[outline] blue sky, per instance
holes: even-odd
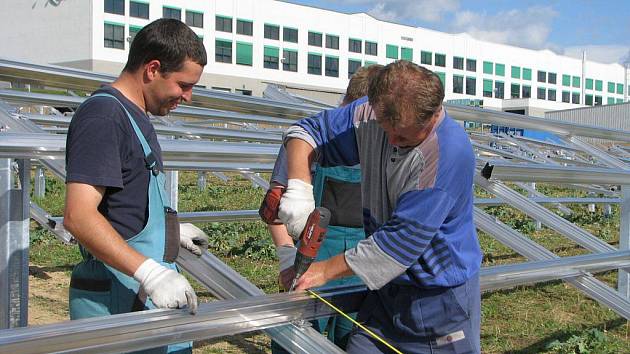
[[[476,38],[534,49],[550,49],[558,53],[581,58],[581,51],[586,49],[588,59],[606,63],[621,62],[630,56],[630,0],[518,0],[514,1],[492,0],[335,0],[288,0],[290,2],[350,13],[365,12],[380,19],[452,33],[465,32]]]

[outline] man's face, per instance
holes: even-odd
[[[181,70],[175,72],[163,73],[157,72],[153,81],[149,84],[149,88],[145,94],[146,110],[155,115],[162,116],[167,114],[176,108],[181,101],[190,102],[192,97],[192,88],[199,80],[203,70],[202,66],[190,60],[186,60]]]
[[[386,133],[388,140],[390,144],[402,148],[415,147],[424,141],[430,131],[431,124],[425,124],[424,126],[420,126],[416,121],[415,117],[404,117],[393,126],[389,118],[385,117],[382,109],[375,109],[375,113],[378,123]]]

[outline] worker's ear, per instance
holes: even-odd
[[[152,81],[156,79],[160,74],[159,69],[160,71],[161,65],[161,64],[159,60],[150,60],[144,67],[144,72],[145,76],[148,81]]]

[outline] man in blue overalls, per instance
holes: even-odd
[[[325,168],[316,165],[312,192],[316,206],[323,206],[331,211],[331,219],[326,236],[317,256],[317,260],[321,261],[355,247],[357,243],[365,238],[362,223],[362,216],[360,211],[361,199],[360,183],[361,179],[359,166],[349,167],[342,166]],[[269,229],[276,247],[279,263],[281,283],[285,290],[289,287],[294,274],[292,268],[297,250],[284,225],[269,225]],[[319,319],[313,322],[314,327],[322,333],[326,332],[329,339],[344,350],[346,343],[353,326],[350,321],[341,316],[332,316]],[[369,67],[360,68],[351,78],[341,106],[345,106],[355,100],[366,95],[370,76],[382,66],[376,64]],[[286,154],[282,147],[271,177],[271,186],[287,186],[286,169]],[[354,276],[329,281],[326,285],[331,286],[348,285],[362,283],[358,277]],[[285,351],[272,341],[272,352],[276,354]]]
[[[160,146],[148,114],[163,115],[176,108],[181,101],[190,101],[193,87],[199,80],[207,60],[203,43],[191,29],[180,21],[171,19],[161,19],[151,23],[138,32],[130,48],[127,64],[115,82],[99,89],[78,108],[70,124],[66,146],[66,203],[64,215],[64,225],[79,242],[83,261],[75,267],[72,274],[69,294],[71,319],[76,319],[124,313],[154,308],[180,308],[187,306],[193,314],[198,306],[196,294],[184,276],[179,273],[174,263],[180,245],[198,254],[202,252],[189,232],[183,232],[180,238],[177,218],[164,190],[164,177]],[[145,352],[191,352],[191,342],[153,349]]]

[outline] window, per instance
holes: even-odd
[[[616,86],[617,86],[617,94],[623,94],[623,84],[618,83]]]
[[[592,106],[593,104],[593,95],[588,94],[586,95],[585,96],[585,105]]]
[[[563,73],[562,78],[562,85],[565,86],[570,86],[571,80],[571,79],[570,75],[564,75]]]
[[[532,70],[528,68],[523,68],[522,72],[523,76],[523,80],[531,80],[532,78]]]
[[[601,80],[595,80],[595,90],[598,91],[603,91],[603,81]]]
[[[537,71],[537,82],[545,83],[546,81],[546,72],[544,71],[539,71],[541,70]]]
[[[308,61],[307,70],[308,74],[319,75],[323,74],[322,73],[322,56],[321,54],[313,53],[309,53],[308,56]]]
[[[522,98],[531,98],[531,87],[529,86],[523,85],[522,88]]]
[[[149,19],[149,4],[140,2],[130,1],[129,9],[130,17],[134,17],[138,18]]]
[[[104,47],[109,48],[120,49],[124,49],[124,26],[119,24],[104,23]]]
[[[556,84],[557,82],[557,75],[558,74],[549,72],[548,74],[548,78],[547,82],[550,84]]]
[[[339,58],[337,57],[326,56],[325,61],[325,76],[334,77],[339,77]]]
[[[593,89],[593,85],[594,83],[593,79],[587,78],[585,81],[585,88],[587,89],[591,89],[591,90]]]
[[[537,99],[541,99],[542,100],[546,99],[546,89],[541,87],[538,87],[537,90]]]
[[[548,89],[547,92],[547,100],[552,101],[556,101],[556,90],[552,89]]]
[[[311,46],[322,47],[323,39],[322,33],[309,31],[308,34],[308,45]],[[320,70],[321,68],[321,62],[320,64]]]
[[[499,81],[495,81],[495,98],[504,99],[504,82]]]
[[[464,60],[462,57],[453,57],[453,67],[454,69],[458,69],[463,70],[463,66]]]
[[[474,77],[466,77],[466,94],[471,95],[476,95],[476,78]]]
[[[497,64],[499,63],[495,64],[495,75],[500,76],[505,76],[505,65],[503,64]]]
[[[203,28],[203,13],[194,11],[186,10],[186,24],[191,27],[194,27]]]
[[[573,92],[571,95],[572,99],[572,103],[575,104],[580,104],[580,93],[578,92]]]
[[[269,24],[265,24],[264,27],[264,38],[269,39],[275,40],[279,40],[279,26]]]
[[[359,60],[348,59],[348,78],[350,78],[361,66],[361,61]]]
[[[602,96],[597,96],[596,94],[595,99],[595,104],[596,106],[604,104],[603,103],[603,101]]]
[[[298,68],[298,55],[297,51],[287,49],[283,49],[283,70],[286,71],[297,72]]]
[[[377,64],[377,62],[371,61],[367,61],[366,59],[365,64],[364,66],[368,67],[372,65]]]
[[[357,53],[361,53],[362,51],[362,40],[350,38],[348,44],[349,52]]]
[[[130,24],[129,29],[129,40],[128,38],[129,43],[132,43],[136,35],[141,29],[143,27],[135,26],[131,26]]]
[[[266,46],[264,48],[264,68],[271,69],[279,69],[279,48],[276,47]]]
[[[486,97],[493,97],[493,84],[492,80],[483,79],[483,96]]]
[[[616,103],[623,103],[624,102],[622,98],[617,98],[616,101]]]
[[[124,15],[125,13],[124,9],[125,7],[125,1],[123,0],[105,0],[104,3],[104,12],[113,14]]]
[[[413,61],[413,49],[411,48],[401,47],[401,59],[409,61]]]
[[[453,78],[453,93],[458,93],[463,94],[463,76],[454,75]]]
[[[386,47],[386,58],[394,59],[398,59],[398,46],[387,44]]]
[[[435,66],[444,67],[446,66],[446,55],[444,54],[440,54],[436,53],[435,56]]]
[[[331,35],[327,34],[325,38],[326,42],[326,48],[333,49],[339,49],[339,37],[335,35]]]
[[[298,41],[298,30],[294,28],[287,27],[283,27],[283,41],[288,42],[297,43]]]
[[[216,39],[215,42],[215,62],[232,63],[232,41]]]
[[[251,43],[240,42],[236,42],[236,64],[243,65],[252,66],[252,47],[253,47]]]
[[[440,79],[442,85],[444,90],[445,90],[446,81],[446,74],[443,72],[434,72]]]
[[[520,98],[520,85],[518,84],[511,84],[511,98]]]
[[[607,104],[613,104],[615,103],[615,99],[612,97],[608,97],[607,100]]]
[[[378,48],[377,43],[373,42],[365,41],[365,54],[370,55],[374,55],[374,56],[378,55]]]
[[[572,86],[576,88],[580,88],[580,77],[577,76],[573,76],[572,79]]]
[[[181,9],[177,8],[163,6],[163,18],[169,18],[174,19],[181,20]]]
[[[474,59],[468,59],[467,57],[466,62],[466,70],[469,71],[476,72],[476,60]]]
[[[615,83],[611,82],[608,82],[608,93],[615,93]]]
[[[518,79],[522,78],[521,77],[521,68],[517,66],[511,66],[511,78]]]
[[[562,91],[562,102],[566,103],[570,103],[570,92],[568,91]]]
[[[242,35],[253,36],[253,22],[249,20],[247,20],[237,19],[237,30],[236,28],[237,33]]]
[[[228,32],[232,33],[232,18],[230,17],[226,17],[217,15],[215,18],[215,26],[217,31]]]
[[[421,51],[421,64],[432,65],[432,52],[425,51]]]
[[[483,64],[483,73],[486,74],[493,74],[493,64],[492,62],[484,61]]]

